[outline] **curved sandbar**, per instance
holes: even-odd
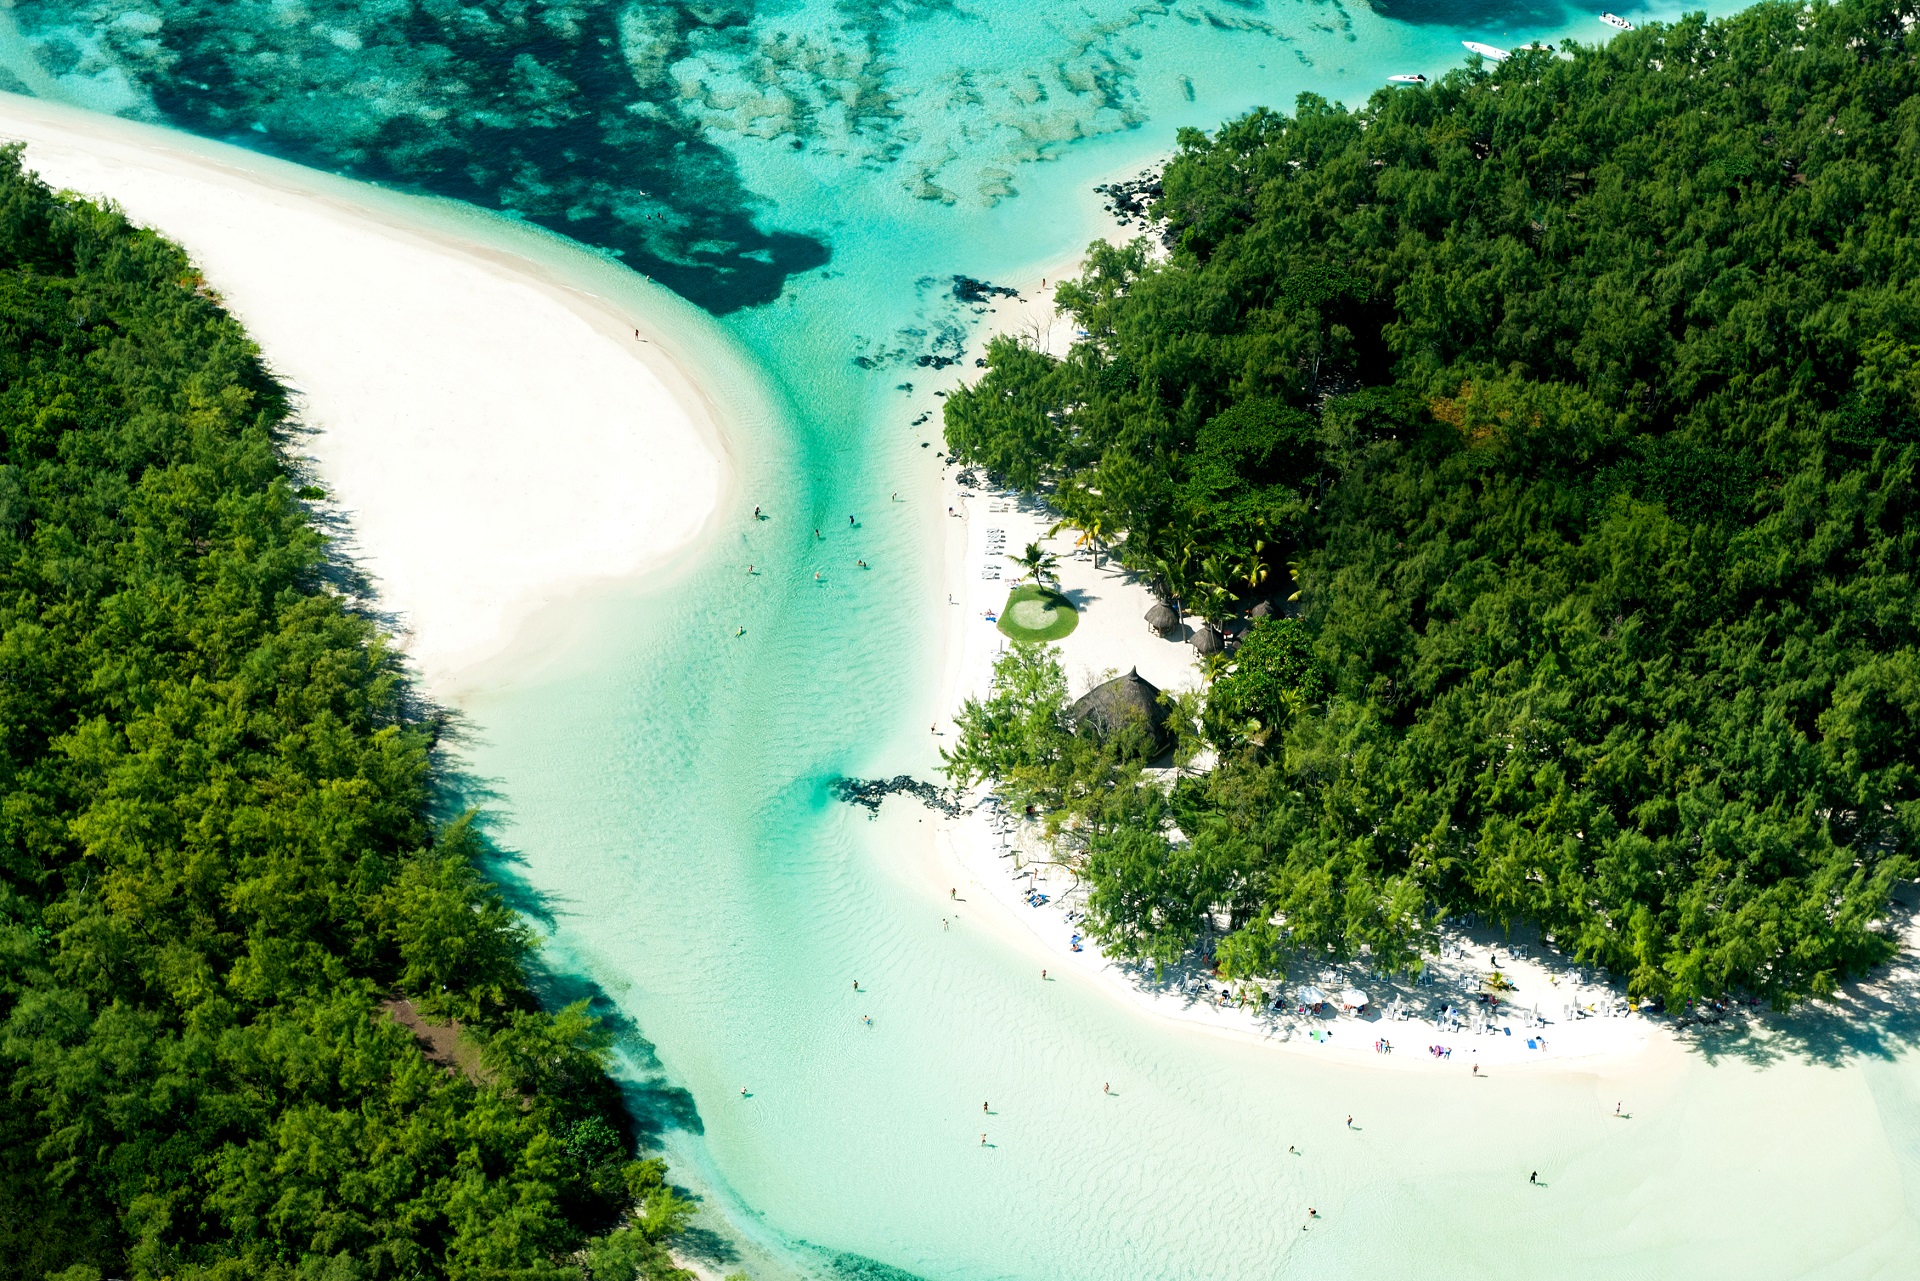
[[[701,341],[658,321],[693,309],[618,267],[546,234],[445,202],[399,195],[175,132],[0,93],[0,139],[27,143],[26,163],[52,185],[116,202],[132,218],[182,245],[261,346],[270,367],[297,393],[315,474],[354,532],[353,555],[403,629],[402,642],[430,692],[443,697],[460,689],[463,671],[504,648],[533,613],[593,581],[630,576],[682,554],[712,526],[729,492],[733,468],[719,413],[693,362]]]

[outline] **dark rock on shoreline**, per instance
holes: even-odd
[[[882,802],[888,795],[903,794],[915,797],[928,807],[951,817],[959,817],[964,810],[949,791],[927,782],[902,774],[889,779],[860,779],[841,776],[830,781],[829,789],[836,800],[868,808],[871,817],[877,817]]]
[[[963,303],[978,304],[989,302],[994,296],[1017,299],[1020,295],[1013,287],[999,286],[963,275],[954,275],[953,280],[953,295]]]
[[[1094,191],[1107,198],[1106,209],[1123,225],[1129,225],[1133,219],[1146,220],[1149,206],[1162,196],[1162,180],[1159,171],[1144,171],[1133,179],[1095,185]]]

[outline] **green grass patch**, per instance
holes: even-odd
[[[1033,584],[1023,584],[1013,589],[998,618],[999,630],[1013,640],[1027,642],[1047,642],[1060,640],[1075,631],[1079,616],[1070,602],[1057,591]]]

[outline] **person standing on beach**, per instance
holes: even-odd
[[[1353,1125],[1353,1119],[1350,1114],[1346,1119],[1346,1128],[1352,1129]]]

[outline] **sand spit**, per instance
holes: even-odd
[[[728,496],[732,469],[716,405],[672,329],[678,299],[648,309],[638,277],[614,300],[577,283],[593,274],[626,274],[557,238],[445,202],[405,197],[184,134],[0,93],[0,138],[27,143],[26,163],[53,186],[117,202],[131,218],[186,247],[208,283],[261,345],[268,365],[296,392],[313,478],[352,534],[349,551],[373,581],[378,609],[389,615],[430,694],[455,696],[468,669],[506,647],[530,617],[593,582],[635,575],[679,556],[711,529]]]

